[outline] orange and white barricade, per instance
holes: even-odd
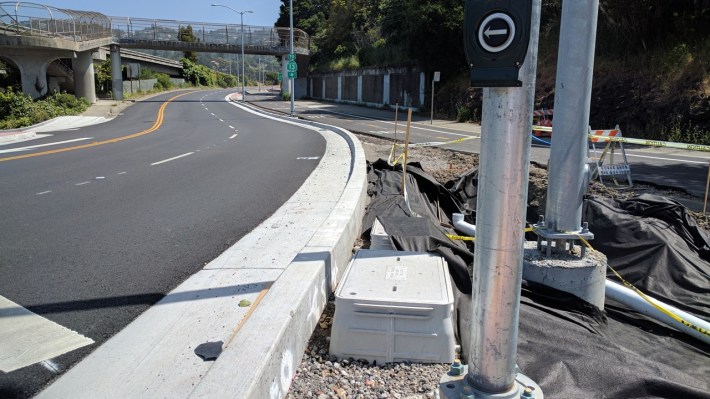
[[[552,127],[552,121],[551,117],[553,116],[554,110],[552,109],[533,110],[533,125],[536,126]],[[536,137],[551,137],[551,132],[547,131],[536,130],[533,128],[532,134]]]
[[[621,138],[622,134],[618,124],[615,129],[603,130],[590,130],[590,136],[597,136],[600,138],[592,137],[590,139],[595,158],[597,150],[595,143],[600,143],[607,142],[601,154],[596,160],[597,167],[592,178],[598,176],[601,183],[604,184],[603,177],[611,177],[615,184],[620,186],[615,176],[625,175],[628,182],[628,188],[633,186],[630,169],[625,152],[624,146],[622,142],[616,142],[603,139],[603,137],[608,137]],[[621,150],[622,162],[615,162],[615,151],[617,147]],[[606,165],[604,163],[608,154],[608,161]]]

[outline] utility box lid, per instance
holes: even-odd
[[[345,299],[366,299],[370,301],[405,302],[410,303],[445,304],[452,303],[453,297],[446,264],[440,256],[426,253],[388,250],[361,250],[356,253],[351,266],[344,277],[343,282],[337,291],[336,296]]]

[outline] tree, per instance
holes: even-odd
[[[194,43],[199,42],[197,38],[194,34],[191,25],[186,26],[188,27],[180,27],[178,33],[178,38],[180,42]],[[190,51],[184,51],[184,58],[186,58],[195,64],[197,61],[197,53]]]

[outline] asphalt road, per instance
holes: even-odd
[[[188,91],[161,95],[126,108],[123,115],[107,123],[74,130],[53,133],[51,137],[0,147],[0,294],[30,310],[96,341],[93,345],[56,357],[51,364],[34,365],[0,376],[0,398],[29,397],[130,322],[134,318],[272,214],[299,188],[323,156],[326,141],[316,132],[257,117],[224,102],[225,91]],[[16,149],[43,145],[20,151]]]
[[[710,154],[704,152],[626,145],[626,152],[634,181],[664,187],[669,187],[684,190],[693,195],[693,199],[684,200],[684,204],[692,209],[701,210],[710,164]],[[355,132],[390,138],[397,136],[399,141],[403,141],[406,124],[406,112],[400,111],[397,116],[398,122],[395,132],[395,115],[393,111],[343,104],[312,101],[297,101],[295,111],[297,116],[343,127]],[[462,142],[439,146],[439,147],[472,153],[480,153],[480,126],[475,124],[436,120],[431,125],[429,117],[413,114],[410,141],[414,143],[431,142],[448,142],[473,136],[473,138]],[[247,96],[247,100],[257,105],[283,112],[290,112],[290,106],[287,102],[275,101],[273,95],[254,93]],[[531,161],[546,165],[549,158],[549,146],[534,140],[531,150]],[[615,156],[616,163],[620,160],[618,149]],[[625,132],[625,136],[633,137],[633,133]],[[621,182],[625,179],[617,177]]]

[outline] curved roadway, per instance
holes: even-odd
[[[0,147],[0,295],[59,324],[93,339],[97,343],[53,359],[52,363],[26,367],[0,377],[0,397],[28,397],[110,337],[171,290],[268,217],[295,192],[314,169],[325,150],[325,140],[317,132],[260,118],[224,102],[226,91],[199,91],[164,94],[135,104],[111,122],[75,130],[54,133],[51,137]]]

